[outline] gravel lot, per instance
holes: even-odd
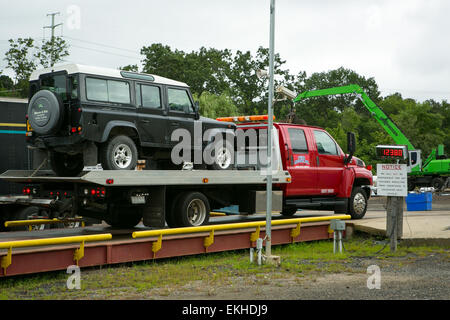
[[[152,299],[174,299],[178,300],[187,299],[207,300],[211,299],[240,300],[262,300],[323,299],[356,299],[409,300],[413,299],[450,300],[450,263],[448,254],[434,254],[424,257],[405,257],[382,260],[370,258],[355,258],[345,266],[352,270],[347,272],[284,276],[276,275],[276,279],[271,279],[271,273],[262,279],[254,277],[246,278],[236,277],[231,279],[227,285],[210,287],[201,281],[192,282],[180,289],[167,292],[159,296],[157,290],[145,294]],[[381,277],[380,289],[368,289],[367,282],[372,273],[368,274],[366,268],[371,265],[379,265]]]

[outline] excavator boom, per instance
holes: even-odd
[[[359,85],[352,84],[350,85],[325,89],[306,91],[299,94],[293,101],[296,102],[306,98],[322,96],[344,94],[351,93],[356,94],[370,113],[388,133],[398,145],[406,145],[409,150],[416,150],[412,144],[402,132],[395,124],[367,95]]]

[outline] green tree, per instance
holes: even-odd
[[[231,98],[227,93],[223,93],[219,95],[214,94],[204,91],[199,98],[197,94],[194,94],[194,99],[199,101],[199,111],[202,116],[214,119],[219,117],[234,116],[238,115],[238,109],[234,104]]]
[[[132,65],[128,65],[121,67],[117,68],[120,70],[135,72],[138,72],[138,65],[136,64]]]
[[[31,74],[38,67],[49,67],[63,60],[63,58],[69,55],[68,47],[69,47],[65,40],[59,37],[55,37],[50,40],[42,42],[41,46],[35,46],[33,38],[19,38],[15,40],[11,39],[9,41],[10,48],[5,54],[4,60],[7,62],[7,68],[13,70],[15,77],[14,91],[15,90],[19,91],[21,97],[28,97],[28,81]]]
[[[32,72],[32,71],[36,69],[37,65],[34,59],[32,52],[34,48],[34,40],[31,38],[18,38],[17,40],[9,39],[10,49],[5,53],[5,57],[4,59],[7,63],[7,68],[14,70],[16,82],[27,80]]]
[[[36,47],[36,51],[34,55],[38,60],[41,66],[45,68],[52,66],[57,63],[63,60],[66,56],[70,55],[68,50],[69,46],[63,38],[59,37],[54,37],[51,39],[46,41],[42,41],[41,47]]]
[[[0,75],[0,87],[1,89],[12,90],[14,86],[14,82],[13,81],[9,76],[5,75]]]
[[[146,57],[143,60],[143,72],[161,76],[187,83],[193,92],[201,95],[203,91],[207,91],[211,93],[219,94],[228,88],[228,84],[226,76],[229,67],[229,63],[231,52],[228,50],[207,49],[203,47],[196,51],[186,53],[177,49],[173,50],[168,46],[157,43],[142,48],[140,53]]]

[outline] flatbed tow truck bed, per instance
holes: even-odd
[[[211,185],[230,184],[261,184],[266,182],[266,176],[262,171],[250,170],[228,170],[224,171],[210,170],[142,170],[130,171],[110,170],[84,171],[79,177],[58,177],[51,171],[39,171],[33,176],[34,171],[24,170],[9,170],[0,175],[0,179],[7,181],[21,183],[91,183],[106,186],[146,186],[179,185],[190,185],[207,184]],[[290,175],[288,171],[277,171],[272,174],[273,183],[286,183]]]
[[[103,220],[115,227],[133,227],[142,219],[145,226],[152,227],[164,227],[165,223],[172,227],[180,227],[197,226],[207,223],[209,219],[209,212],[231,205],[239,205],[241,213],[250,214],[265,211],[265,189],[267,177],[262,170],[137,170],[133,171],[107,170],[84,171],[78,177],[60,177],[49,171],[10,170],[0,175],[0,179],[23,184],[28,192],[25,196],[0,196],[0,204],[4,207],[17,207],[36,206],[40,212],[45,211],[41,216],[52,218],[70,218],[80,216]],[[291,177],[288,171],[277,170],[271,173],[274,189],[272,196],[274,198],[272,210],[282,211],[283,193],[278,185],[291,182]]]

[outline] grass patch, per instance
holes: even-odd
[[[109,299],[165,297],[178,290],[184,290],[194,294],[198,291],[205,290],[213,297],[216,293],[215,288],[222,286],[232,287],[238,283],[265,285],[270,283],[269,279],[300,278],[325,274],[348,272],[355,273],[366,272],[365,267],[358,264],[361,259],[375,260],[379,263],[395,261],[400,258],[414,259],[437,253],[449,259],[449,250],[434,246],[398,246],[397,252],[391,253],[388,245],[382,250],[385,244],[375,238],[358,237],[344,242],[345,251],[341,254],[333,254],[333,242],[328,240],[292,244],[272,247],[272,254],[281,256],[281,266],[250,264],[248,250],[244,250],[134,263],[104,267],[81,269],[81,290],[68,290],[66,286],[68,275],[63,271],[1,279],[0,285],[0,299]],[[404,262],[398,261],[399,266]]]

